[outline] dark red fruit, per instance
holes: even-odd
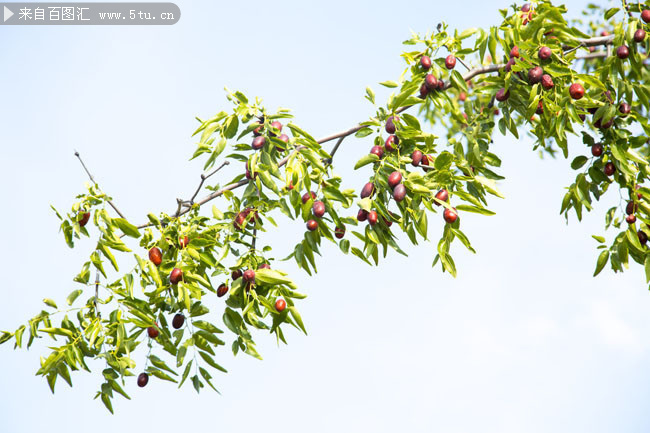
[[[89,212],[84,212],[86,213],[83,213],[82,218],[79,220],[79,224],[82,228],[83,227],[87,224],[89,220],[91,215]]]
[[[510,96],[509,91],[504,88],[501,89],[496,92],[495,99],[500,102],[506,101],[509,97]]]
[[[189,240],[188,236],[185,236],[179,239],[179,244],[181,249],[185,248],[188,244],[189,246]]]
[[[140,373],[137,378],[137,385],[142,388],[143,387],[145,387],[148,383],[149,379],[149,375],[148,374],[143,372],[144,373]]]
[[[543,109],[543,105],[542,101],[539,101],[538,104],[538,106],[536,110],[536,114],[541,115],[542,115],[544,111]]]
[[[420,88],[420,98],[423,99],[428,95],[429,91],[429,90],[424,82]]]
[[[449,197],[448,191],[445,189],[441,189],[436,193],[435,198],[443,202],[447,202]],[[437,206],[439,206],[441,204],[435,201],[434,200],[434,204]]]
[[[358,212],[357,216],[357,220],[360,222],[366,221],[368,216],[368,212],[366,210],[362,209],[361,208]]]
[[[638,205],[633,201],[628,201],[627,205],[626,206],[626,214],[630,215],[635,213],[638,209]]]
[[[151,326],[147,328],[147,333],[149,337],[150,338],[154,339],[158,337],[159,335],[159,331],[156,326]]]
[[[429,91],[433,91],[437,90],[437,86],[438,82],[437,78],[431,74],[427,74],[425,77],[425,84],[427,88]]]
[[[464,92],[460,92],[459,95],[459,99],[462,103],[463,102],[466,100],[467,96],[468,95]]]
[[[242,212],[241,212],[236,215],[236,216],[233,222],[234,227],[238,230],[242,229],[246,223],[246,213]]]
[[[262,263],[258,268],[259,269],[271,269],[271,268],[270,264],[266,263]]]
[[[438,79],[437,90],[441,91],[444,90],[445,86],[445,84],[444,80],[440,79]]]
[[[444,219],[446,223],[452,224],[453,223],[457,220],[458,216],[457,211],[454,209],[450,209],[446,208],[443,212],[443,219]]]
[[[243,275],[241,270],[239,269],[235,269],[237,270],[232,271],[231,275],[231,279],[234,281],[238,279]]]
[[[280,132],[281,132],[283,125],[278,121],[273,121],[270,125],[271,127],[276,129]],[[273,133],[270,135],[275,136]]]
[[[591,150],[592,155],[596,157],[600,157],[603,154],[604,148],[602,144],[603,143],[596,143],[592,145]]]
[[[255,271],[250,269],[247,270],[243,272],[243,280],[246,282],[250,283],[255,281]]]
[[[420,59],[420,64],[423,69],[426,70],[431,69],[429,68],[433,65],[429,56],[423,55]]]
[[[155,264],[157,266],[161,265],[162,259],[162,251],[160,248],[156,247],[152,247],[149,251],[148,256],[149,254],[149,260]]]
[[[538,54],[540,60],[546,60],[550,58],[552,54],[551,48],[544,46],[539,49]]]
[[[604,167],[604,173],[608,176],[612,176],[614,173],[616,169],[615,170],[615,165],[611,162],[607,162]]]
[[[388,220],[385,218],[383,218],[384,223],[386,226],[386,227],[390,228],[392,226],[393,222],[389,220]]]
[[[634,224],[636,221],[636,216],[632,214],[633,215],[627,215],[625,219],[628,224]]]
[[[650,10],[647,9],[642,11],[641,16],[642,20],[647,23],[650,23]]]
[[[452,69],[454,68],[456,64],[456,60],[455,56],[450,54],[450,55],[447,56],[445,60],[445,65],[447,69]]]
[[[528,72],[528,80],[530,84],[535,84],[540,82],[543,75],[543,70],[541,67],[537,66],[533,68],[531,68]]]
[[[378,216],[377,212],[373,210],[368,213],[368,223],[372,226],[374,226],[378,221]]]
[[[278,139],[286,144],[288,144],[289,140],[290,140],[289,136],[285,134],[281,134],[278,138]],[[285,149],[285,147],[282,147],[276,146],[276,150],[280,152],[283,152]]]
[[[398,171],[393,171],[389,176],[387,180],[388,184],[391,188],[393,188],[399,184],[401,182],[402,178],[402,174]]]
[[[514,58],[510,58],[506,64],[504,68],[505,72],[511,72],[511,69],[514,64],[515,64],[515,60]]]
[[[339,239],[343,238],[345,234],[345,227],[336,227],[335,232],[334,230],[335,236],[338,240]]]
[[[362,199],[368,197],[372,195],[374,191],[374,187],[373,183],[369,182],[364,185],[364,186],[361,191],[360,196]]]
[[[173,317],[172,322],[172,327],[175,329],[180,329],[184,324],[185,320],[185,316],[180,313],[178,313]]]
[[[259,136],[255,137],[251,145],[251,147],[255,150],[259,150],[263,148],[266,142],[266,138],[263,136]]]
[[[646,244],[648,241],[648,237],[646,233],[640,230],[637,233],[639,240],[639,241],[642,245],[646,245]]]
[[[281,313],[282,312],[286,309],[286,301],[283,299],[277,299],[275,303],[275,309],[279,312]]]
[[[311,197],[312,201],[316,199],[316,195],[313,191],[309,191],[311,192],[305,193],[302,197],[302,203],[304,204],[308,202]]]
[[[317,230],[318,226],[318,222],[312,219],[310,219],[309,221],[308,219],[306,226],[309,231],[313,231]]]
[[[382,158],[384,153],[384,149],[383,146],[380,146],[376,145],[372,147],[369,153],[377,155],[377,157],[381,159]]]
[[[582,85],[578,83],[574,83],[570,85],[569,92],[572,99],[577,100],[581,99],[584,95],[585,91]]]
[[[407,192],[406,188],[403,184],[399,183],[401,184],[396,185],[394,189],[393,190],[393,197],[397,202],[401,202],[405,197]]]
[[[171,272],[169,278],[171,284],[178,284],[182,279],[183,275],[182,271],[178,268],[174,268]]]
[[[394,134],[396,131],[395,121],[399,121],[399,117],[397,116],[391,116],[386,120],[385,129],[388,134]]]
[[[430,161],[430,156],[425,154],[423,154],[421,162],[422,165],[428,166]],[[466,115],[464,112],[463,114],[466,116]]]
[[[527,3],[523,5],[522,6],[520,10],[523,12],[529,12],[530,10],[530,4]]]
[[[412,154],[411,156],[412,160],[412,165],[416,167],[419,166],[422,160],[423,154],[421,151],[417,150],[415,150]]]
[[[385,142],[385,149],[390,152],[397,150],[395,146],[399,144],[399,138],[395,135],[389,135]]]
[[[228,290],[229,290],[228,286],[224,283],[223,283],[218,287],[217,291],[217,295],[218,297],[222,297],[227,294]]]
[[[246,166],[245,173],[245,177],[250,180],[258,176],[258,173],[256,171],[253,176],[251,173],[251,172],[248,167],[248,163]]]
[[[324,203],[321,201],[315,201],[312,207],[313,213],[315,217],[320,218],[325,214],[326,209]]]
[[[519,50],[518,46],[514,46],[510,51],[510,58],[518,58],[520,57]]]
[[[631,105],[625,102],[622,102],[619,106],[619,111],[623,116],[627,116],[631,111]]]
[[[603,124],[602,123],[602,118],[595,121],[594,124],[595,127],[601,129],[606,129],[610,128],[613,124],[614,119],[613,118],[611,119],[607,122]]]
[[[618,58],[623,60],[628,58],[629,56],[629,49],[627,46],[623,45],[624,46],[619,46],[616,50],[616,54]]]
[[[542,77],[541,82],[542,86],[545,90],[549,90],[553,88],[554,84],[551,76],[545,73]]]
[[[633,39],[636,43],[638,43],[643,42],[646,36],[646,31],[643,29],[637,29],[634,34]]]

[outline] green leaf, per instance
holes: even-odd
[[[603,250],[605,251],[602,251],[597,260],[597,265],[594,273],[593,276],[597,276],[603,269],[607,262],[609,258],[609,251],[607,250]],[[646,270],[647,268],[647,260],[646,262]]]
[[[163,380],[169,381],[177,384],[177,380],[176,380],[162,371],[156,368],[149,366],[146,371],[156,377]]]
[[[231,139],[235,136],[239,126],[239,120],[237,116],[238,115],[232,114],[234,115],[229,116],[225,123],[225,125],[224,136],[229,139]]]
[[[292,281],[288,278],[279,272],[275,270],[269,269],[258,269],[255,273],[255,279],[256,283],[263,283],[275,285],[282,284],[286,284],[292,286],[294,285]]]
[[[215,362],[214,360],[209,354],[199,350],[199,354],[204,361],[212,367],[216,369],[225,373],[227,373],[227,370]]]
[[[288,308],[291,315],[301,330],[307,335],[307,332],[304,326],[304,324],[300,315],[298,311],[295,307],[291,306]]]
[[[399,84],[393,81],[385,81],[378,83],[381,85],[390,88],[395,88],[399,86]]]
[[[481,214],[484,215],[489,215],[487,216],[495,215],[495,212],[489,210],[484,208],[481,208],[476,206],[461,204],[456,206],[456,209],[460,211],[464,211]]]
[[[355,171],[356,170],[368,164],[373,163],[379,160],[378,156],[374,154],[368,154],[363,156],[360,160],[358,160],[354,167]]]
[[[572,169],[576,170],[582,167],[588,160],[587,156],[581,155],[579,156],[578,156],[572,161],[571,166]]]
[[[137,227],[133,225],[126,220],[122,218],[113,218],[112,221],[125,235],[135,238],[139,238],[140,234]]]
[[[48,298],[44,298],[43,301],[45,304],[53,308],[58,309],[58,308],[56,304],[52,299]]]
[[[182,378],[179,384],[179,388],[181,387],[187,378],[191,369],[192,363],[193,365],[193,360],[190,360],[186,366],[186,367],[183,373]]]
[[[621,8],[611,8],[606,11],[604,18],[606,21],[613,17],[620,9]]]

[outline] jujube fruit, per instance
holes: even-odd
[[[162,260],[162,251],[160,248],[156,247],[152,247],[149,251],[148,255],[150,261],[155,264],[154,265],[158,266],[161,264]]]

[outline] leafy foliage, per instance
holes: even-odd
[[[372,117],[347,132],[318,140],[293,122],[289,110],[268,111],[259,99],[251,100],[241,92],[226,91],[233,108],[202,121],[194,134],[199,141],[191,159],[202,158],[206,172],[197,191],[208,190],[204,198],[179,201],[176,213],[149,213],[147,222],[138,226],[106,209],[111,199],[93,181],[64,215],[55,210],[66,243],[71,249],[81,237],[97,238],[97,244],[73,280],[80,285],[63,302],[44,298],[45,309],[14,331],[0,333],[0,343],[14,340],[14,348],[30,347],[37,338],[50,337],[54,342],[36,373],[45,377],[53,393],[57,377],[72,385],[70,371],[88,370],[88,360],[104,360],[103,382],[97,395],[111,412],[114,393],[130,398],[122,387],[137,372],[182,385],[189,379],[197,392],[207,384],[216,391],[212,373],[227,371],[220,363],[229,330],[231,350],[261,359],[254,342],[255,330],[267,331],[286,344],[287,326],[307,334],[297,303],[305,297],[285,272],[279,270],[270,245],[260,246],[264,231],[277,227],[277,214],[308,224],[302,239],[290,247],[284,260],[292,260],[309,275],[316,272],[323,241],[335,242],[343,254],[352,254],[368,264],[376,264],[392,250],[405,255],[398,241],[406,239],[414,244],[431,237],[429,223],[433,214],[442,213],[444,220],[432,264],[455,276],[457,269],[450,250],[455,239],[471,252],[475,252],[461,226],[463,212],[489,216],[488,197],[503,197],[496,186],[501,159],[490,150],[494,131],[517,138],[525,132],[536,140],[534,149],[551,156],[576,154],[568,165],[578,173],[561,201],[560,212],[568,219],[572,211],[578,219],[612,188],[621,196],[620,205],[605,213],[605,227],[616,232],[609,246],[604,236],[594,235],[599,252],[595,276],[609,264],[616,273],[628,267],[630,259],[644,266],[650,282],[650,253],[646,247],[650,210],[650,189],[643,185],[648,177],[650,87],[648,83],[648,41],[635,42],[635,31],[649,26],[637,17],[644,6],[622,2],[623,8],[604,9],[591,5],[581,21],[566,21],[567,8],[544,1],[500,11],[504,20],[496,27],[452,32],[442,23],[433,34],[414,35],[406,41],[405,68],[399,79],[379,83],[394,91],[383,106],[377,104],[375,92],[367,87],[365,97],[376,109]],[[373,137],[373,149],[353,165],[369,176],[360,196],[332,172],[335,151],[346,136]],[[241,164],[241,172],[222,186],[207,181],[222,167],[218,162]],[[464,76],[444,62],[449,53],[462,65],[475,64]],[[612,47],[629,46],[628,58],[613,55]],[[427,130],[436,124],[447,130],[443,140]],[[568,90],[576,82],[586,90],[580,98]],[[538,67],[549,77],[539,80],[529,71]],[[179,327],[167,321],[179,313],[184,319]],[[542,61],[539,48],[548,46],[551,56]],[[324,143],[339,139],[332,151],[324,150]],[[146,355],[138,355],[140,346],[146,346]],[[612,34],[592,37],[605,29]],[[219,197],[219,204],[205,205]]]

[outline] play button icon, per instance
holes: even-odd
[[[5,22],[11,17],[15,14],[11,11],[5,6],[4,7],[4,22]]]

